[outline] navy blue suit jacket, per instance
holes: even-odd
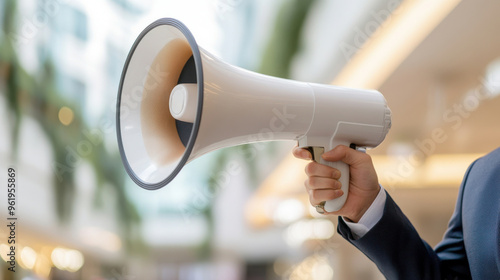
[[[388,194],[382,219],[362,238],[355,240],[347,225],[340,218],[338,230],[341,235],[360,250],[375,263],[387,279],[416,279],[420,280],[433,279],[500,279],[500,148],[474,162],[467,171],[460,188],[455,210],[443,239],[434,249],[421,239],[415,229],[390,196]]]

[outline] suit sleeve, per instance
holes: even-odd
[[[442,241],[436,246],[435,251],[439,257],[441,270],[443,274],[455,276],[455,279],[472,279],[465,248],[464,241],[462,217],[462,205],[464,190],[471,170],[477,161],[470,166],[465,175],[464,179],[460,188],[455,210],[450,221],[446,232]],[[448,277],[448,278],[452,279],[454,278]]]
[[[387,279],[419,279],[441,279],[438,256],[430,246],[420,238],[417,232],[409,221],[392,199],[388,193],[383,215],[379,222],[366,234],[362,238],[355,240],[347,225],[339,218],[338,232],[348,241],[360,250],[370,259],[374,262]]]
[[[471,279],[468,262],[464,247],[461,215],[463,190],[472,164],[467,173],[460,189],[455,211],[449,223],[448,228],[443,239],[438,245],[435,250],[422,239],[410,222],[388,193],[382,218],[368,233],[359,239],[355,240],[349,228],[341,218],[339,218],[338,232],[348,241],[361,251],[374,262],[387,279],[430,279]]]

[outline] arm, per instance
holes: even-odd
[[[359,249],[378,266],[382,273],[389,279],[470,279],[470,275],[463,245],[463,238],[461,228],[461,190],[455,213],[444,239],[435,251],[424,241],[420,237],[410,222],[387,193],[382,217],[367,233],[357,240],[348,225],[340,217],[338,231],[343,237]],[[341,152],[337,148],[324,155],[335,160],[341,160],[349,164],[351,171],[350,192],[354,183],[356,185],[354,189],[362,192],[380,189],[373,184],[378,182],[377,176],[372,174],[374,170],[369,156],[350,149],[341,148]],[[315,205],[326,198],[334,197],[339,185],[334,181],[336,176],[332,176],[336,171],[325,168],[315,163],[310,163],[306,168],[306,172],[309,177],[305,184],[310,196],[311,205]],[[370,206],[375,198],[362,200],[363,196],[352,196],[349,192],[349,197],[344,208],[334,213],[354,222],[358,222]],[[299,158],[307,159],[307,154],[294,149],[294,155]],[[456,276],[442,276],[447,274]],[[354,176],[361,176],[364,178],[358,178]]]
[[[339,223],[338,232],[348,241],[364,253],[370,259],[375,263],[387,279],[440,279],[439,259],[433,249],[424,241],[420,237],[410,222],[394,202],[391,197],[387,194],[383,215],[379,222],[367,233],[362,238],[355,240],[350,230],[343,220],[339,218]]]
[[[423,240],[419,236],[417,232],[390,196],[387,194],[383,215],[379,222],[362,237],[356,241],[348,225],[339,217],[338,233],[361,251],[376,264],[381,272],[389,279],[472,279],[464,246],[461,217],[461,200],[464,188],[461,188],[454,214],[451,219],[446,233],[443,239],[434,250]]]

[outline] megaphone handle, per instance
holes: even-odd
[[[324,152],[324,147],[316,147],[312,146],[306,148],[312,153],[312,160],[313,160],[321,164],[329,166],[339,170],[341,174],[341,176],[339,180],[341,184],[341,190],[343,191],[343,195],[341,197],[331,200],[324,202],[323,209],[328,212],[333,212],[337,211],[341,209],[345,203],[348,195],[350,174],[349,173],[349,165],[343,162],[334,162],[326,161],[321,157]]]

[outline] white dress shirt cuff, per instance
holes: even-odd
[[[355,239],[362,238],[368,231],[372,229],[375,224],[380,220],[383,215],[384,208],[386,200],[386,193],[383,187],[381,185],[380,190],[377,196],[371,205],[358,222],[359,223],[350,222],[346,221],[342,216],[342,218],[347,225],[350,229]]]

